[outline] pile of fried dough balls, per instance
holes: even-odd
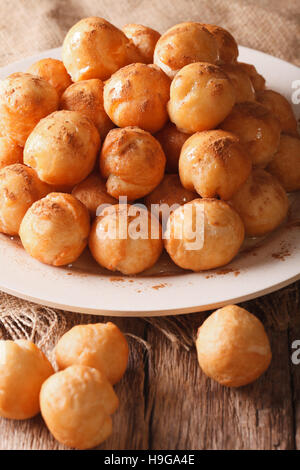
[[[276,91],[265,89],[265,81],[252,64],[238,63],[238,46],[232,35],[222,27],[194,22],[178,23],[163,34],[143,25],[128,24],[121,30],[98,16],[81,20],[70,29],[64,41],[62,55],[63,61],[49,58],[34,63],[25,73],[15,73],[0,82],[0,232],[12,236],[20,236],[24,248],[31,256],[48,265],[59,266],[73,263],[88,245],[96,261],[106,269],[132,275],[145,271],[156,263],[165,248],[173,262],[183,269],[198,271],[216,268],[227,264],[236,256],[245,238],[264,236],[278,227],[285,219],[289,206],[286,192],[300,190],[300,143],[296,120],[289,102]],[[149,237],[133,238],[129,231],[123,237],[119,233],[112,234],[113,221],[137,221],[130,211],[135,201],[145,204],[140,214],[149,222]],[[205,232],[204,243],[191,251],[187,246],[185,226],[194,227],[196,208],[204,214],[199,230]],[[163,208],[154,215],[149,210],[154,205],[160,207],[168,203],[173,209],[163,218]],[[161,223],[156,239],[151,238],[152,224]],[[120,204],[119,197],[126,197],[128,204]],[[179,229],[184,236],[178,238]]]
[[[100,444],[112,434],[112,422],[111,415],[118,409],[119,401],[112,386],[122,378],[126,370],[128,359],[128,344],[124,335],[115,324],[109,322],[75,326],[61,337],[55,348],[55,358],[59,371],[55,372],[50,362],[39,348],[29,340],[0,340],[0,416],[8,419],[23,420],[31,418],[41,412],[48,429],[59,442],[69,447],[80,449],[90,449]]]

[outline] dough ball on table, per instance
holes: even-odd
[[[298,138],[297,121],[293,112],[292,107],[288,100],[283,96],[277,92],[272,90],[263,90],[256,93],[256,100],[271,111],[276,116],[279,121],[281,126],[282,132],[293,135]]]
[[[251,158],[237,136],[228,132],[219,130],[197,132],[187,140],[182,149],[179,162],[179,173],[182,185],[189,190],[195,190],[200,196],[210,198],[219,196],[222,199],[227,200],[231,198],[248,177],[252,168]]]
[[[257,91],[263,90],[265,87],[265,80],[263,76],[258,73],[254,65],[245,63],[238,63],[239,66],[247,73],[251,80],[254,90]]]
[[[152,191],[161,181],[164,175],[166,159],[163,151],[158,141],[149,133],[136,127],[128,127],[121,129],[114,129],[110,131],[105,140],[101,151],[100,160],[100,168],[101,174],[106,180],[107,193],[116,198],[120,196],[127,196],[129,200],[139,199]]]
[[[117,383],[122,377],[127,367],[128,357],[129,352],[127,340],[121,331],[115,324],[110,322],[106,323],[102,323],[83,325],[78,325],[72,328],[65,334],[60,339],[56,346],[55,351],[56,359],[59,369],[64,369],[72,365],[78,364],[91,367],[100,370],[107,378],[111,384]]]
[[[224,64],[220,66],[230,79],[234,87],[235,91],[235,95],[236,103],[247,101],[255,101],[255,92],[251,80],[245,71],[237,64]]]
[[[183,132],[192,134],[198,131],[207,130],[214,128],[223,121],[233,108],[235,101],[235,90],[229,78],[218,66],[202,62],[200,63],[195,63],[185,66],[175,77],[172,82],[170,90],[170,100],[168,104],[168,110],[171,121]]]
[[[19,164],[14,164],[3,168],[0,172],[0,232],[13,236],[18,235],[21,222],[27,211],[34,202],[46,196],[50,191],[49,186],[40,181],[35,171],[25,165]]]
[[[283,187],[288,192],[296,191],[300,190],[300,139],[289,135],[281,134],[279,146],[277,151],[273,159],[267,168],[267,171],[277,178]]]
[[[117,71],[105,84],[104,91],[104,107],[106,112],[110,118],[118,127],[137,126],[149,132],[154,133],[161,129],[167,121],[167,103],[169,99],[170,89],[170,80],[159,68],[154,65],[149,65],[138,63],[134,63]]]
[[[28,138],[24,150],[24,163],[29,166],[35,169],[40,179],[51,185],[73,186],[87,177],[94,167],[101,142],[99,134],[93,123],[79,112],[71,111],[58,111],[40,121]]]
[[[0,416],[9,419],[23,420],[31,418],[40,412],[39,395],[42,384],[54,371],[49,361],[36,345],[27,340],[8,341],[0,340]]]
[[[218,46],[215,38],[202,23],[191,22],[183,22],[172,27],[161,36],[156,45],[154,52],[154,63],[158,66],[172,79],[180,69],[189,64],[196,62],[201,62],[216,63],[218,59]]]
[[[84,80],[71,85],[64,93],[60,102],[60,108],[71,111],[77,111],[84,115],[92,121],[98,130],[102,140],[104,139],[109,131],[114,127],[114,125],[104,110],[103,97],[104,83],[99,79],[92,79],[90,80]]]
[[[179,131],[173,123],[168,122],[159,132],[155,134],[155,138],[159,141],[165,154],[167,160],[166,167],[166,173],[178,173],[178,164],[181,150],[183,145],[190,135]]]
[[[92,254],[96,261],[103,267],[112,271],[119,271],[124,274],[131,275],[139,273],[153,266],[159,258],[162,252],[163,244],[161,237],[161,227],[157,218],[141,207],[124,204],[118,204],[105,209],[102,213],[95,221],[92,227],[89,242],[89,246]]]
[[[235,63],[237,59],[239,53],[237,44],[233,36],[225,29],[219,26],[209,24],[205,24],[205,26],[208,30],[214,37],[216,41],[218,50],[218,57],[219,55],[218,62],[221,63]]]
[[[280,123],[273,113],[268,110],[267,108],[256,102],[246,102],[236,104],[232,111],[223,122],[220,127],[224,130],[231,132],[237,135],[245,146],[251,157],[254,166],[265,167],[272,159],[278,147],[279,143],[281,128]]]
[[[261,169],[254,169],[248,179],[239,189],[232,199],[231,204],[239,214],[243,221],[245,226],[246,234],[253,237],[262,236],[272,231],[281,224],[287,215],[289,204],[285,191],[277,179],[267,172]]]
[[[224,386],[235,387],[243,386],[254,381],[266,371],[270,364],[272,356],[269,340],[265,331],[263,324],[253,315],[246,310],[234,305],[229,305],[216,311],[206,319],[198,331],[196,346],[199,364],[204,373]]]
[[[96,216],[97,210],[102,204],[116,204],[117,200],[108,194],[106,188],[105,182],[97,173],[93,173],[83,181],[77,185],[73,188],[72,195],[76,197],[82,204],[84,204],[89,211],[91,217],[93,218]]]
[[[17,163],[23,163],[23,148],[18,145],[8,137],[1,137],[0,135],[0,169],[1,169],[7,166]]]
[[[24,73],[14,73],[4,80],[0,80],[0,134],[8,137],[15,141],[19,146],[23,147],[29,135],[41,119],[58,109],[59,101],[59,97],[54,87],[46,81],[30,74]]]
[[[156,44],[161,35],[156,31],[149,27],[143,25],[137,24],[126,24],[122,29],[123,32],[129,40],[131,40],[138,50],[141,58],[141,62],[148,64],[153,63],[153,59],[154,51]]]
[[[236,256],[244,239],[244,226],[242,221],[236,211],[225,202],[215,199],[196,199],[175,210],[171,215],[168,221],[165,237],[165,247],[171,258],[177,265],[184,269],[188,269],[196,272],[199,271],[213,269],[227,264]]]
[[[20,227],[20,235],[21,241],[26,251],[34,258],[46,264],[57,266],[67,265],[75,261],[83,251],[87,244],[90,227],[90,221],[88,212],[83,204],[70,194],[58,193],[50,193],[49,195],[33,204],[27,212]]]
[[[119,401],[111,385],[107,380],[104,374],[93,368],[81,365],[74,365],[64,370],[53,375],[42,386],[40,397],[40,405],[42,415],[48,428],[57,441],[69,447],[82,450],[93,448],[100,444],[109,437],[112,432],[112,423],[111,416],[116,410],[119,404]]]
[[[27,71],[29,73],[47,81],[55,88],[60,98],[63,92],[73,83],[62,61],[56,59],[50,58],[39,60],[39,61],[31,65]]]

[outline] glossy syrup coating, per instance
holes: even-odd
[[[218,50],[218,63],[227,63],[231,64],[236,62],[239,52],[237,43],[231,33],[225,29],[217,25],[205,24],[205,26],[208,30],[214,37],[216,41]]]
[[[252,64],[243,63],[239,62],[238,65],[247,73],[251,80],[254,90],[257,91],[263,90],[265,87],[265,79],[262,75],[258,73],[254,65]]]
[[[7,137],[0,137],[0,170],[5,167],[14,164],[19,163],[23,163],[23,148]]]
[[[31,65],[27,71],[29,73],[47,81],[55,88],[60,98],[63,92],[73,83],[62,61],[56,59],[50,58],[46,58],[38,61]]]
[[[140,55],[141,62],[148,64],[153,63],[154,50],[157,42],[160,37],[160,33],[149,27],[139,24],[127,24],[121,29],[127,38],[131,40],[138,50]]]
[[[247,101],[255,101],[255,92],[250,78],[244,70],[237,64],[222,64],[221,68],[227,75],[230,79],[234,87],[235,91],[235,95],[236,103]]]
[[[300,139],[289,135],[281,134],[279,146],[277,151],[275,154],[273,159],[267,167],[267,171],[277,178],[283,187],[288,192],[296,191],[300,190]]]
[[[183,145],[190,135],[182,132],[178,130],[174,123],[168,122],[160,131],[155,134],[155,138],[158,140],[161,145],[166,157],[166,173],[178,173],[178,166],[180,154]]]
[[[291,104],[289,102],[284,96],[277,92],[272,90],[263,90],[256,93],[256,100],[271,111],[276,117],[279,121],[281,126],[282,132],[293,135],[298,138],[299,136],[297,129],[297,121],[295,116],[293,112]]]

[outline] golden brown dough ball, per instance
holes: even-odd
[[[60,98],[63,92],[73,83],[62,61],[56,59],[50,58],[39,60],[39,61],[31,65],[27,71],[29,73],[47,81],[55,88]]]
[[[161,36],[156,45],[154,52],[154,63],[158,66],[172,79],[180,69],[189,64],[196,62],[201,62],[216,63],[218,59],[218,46],[215,38],[208,30],[205,25],[194,22],[183,22],[172,27]]]
[[[97,17],[89,17],[81,20],[72,27],[66,35],[63,45],[62,55],[64,64],[73,81],[76,82],[82,80],[97,78],[104,80],[108,79],[111,75],[122,67],[130,63],[129,52],[129,41],[123,32],[104,19]]]
[[[179,173],[182,185],[187,189],[197,191],[200,196],[210,198],[219,196],[222,199],[229,200],[246,180],[251,172],[252,166],[251,158],[237,136],[228,132],[220,130],[212,130],[199,132],[193,135],[187,140],[182,149],[179,162]]]
[[[300,190],[300,139],[289,135],[281,134],[279,146],[277,151],[273,159],[267,168],[267,171],[277,178],[285,190],[289,192]]]
[[[35,169],[40,179],[48,184],[55,185],[73,186],[87,177],[94,167],[101,140],[98,132],[93,123],[87,118],[78,112],[72,111],[58,111],[40,121],[28,138],[24,150],[24,163]]]
[[[176,126],[172,123],[168,122],[160,131],[155,134],[155,138],[159,141],[165,154],[167,160],[166,167],[166,173],[178,173],[178,164],[181,150],[183,145],[190,135],[182,132],[178,130]]]
[[[218,66],[201,62],[188,65],[181,69],[173,80],[171,85],[170,94],[170,100],[168,104],[168,110],[171,121],[183,132],[190,133],[214,128],[223,121],[230,112],[235,102],[235,90],[229,78]]]
[[[276,116],[279,121],[281,125],[282,132],[293,135],[298,137],[297,126],[297,121],[293,112],[292,107],[288,100],[283,96],[279,93],[272,90],[263,90],[256,93],[256,100],[271,111]]]
[[[153,63],[154,50],[157,42],[161,34],[151,28],[143,25],[137,24],[127,24],[121,29],[127,38],[131,40],[138,50],[140,54],[141,62],[148,64]]]
[[[118,271],[130,275],[139,273],[153,266],[160,256],[163,248],[161,236],[161,227],[156,217],[151,215],[148,211],[140,207],[131,206],[126,204],[118,204],[105,209],[102,213],[95,221],[92,227],[89,242],[90,249],[96,261],[102,266],[111,271]]]
[[[56,359],[59,369],[64,369],[72,365],[78,364],[91,367],[100,370],[107,378],[111,384],[117,383],[122,377],[127,367],[128,357],[129,352],[127,340],[121,331],[115,324],[109,322],[107,323],[101,323],[75,326],[62,336],[56,346],[55,351]]]
[[[167,103],[169,99],[170,89],[170,80],[157,66],[138,63],[134,63],[119,70],[106,83],[104,89],[104,107],[106,112],[114,123],[119,127],[133,126],[137,126],[149,132],[154,133],[161,129],[167,121]]]
[[[4,80],[0,81],[0,134],[9,137],[19,145],[23,147],[29,135],[40,120],[51,113],[58,109],[59,99],[57,92],[51,84],[44,80],[29,74],[23,73],[14,73]]]
[[[251,80],[253,87],[255,91],[263,90],[265,87],[265,80],[263,76],[258,73],[254,65],[245,63],[238,63],[239,66],[247,73]]]
[[[237,44],[233,36],[225,29],[219,26],[209,24],[205,24],[205,26],[208,30],[214,37],[216,41],[218,50],[218,63],[235,63],[237,59],[239,53]]]
[[[88,212],[83,204],[70,194],[58,193],[50,193],[44,198],[33,204],[27,212],[21,224],[19,232],[22,244],[27,252],[34,258],[46,264],[57,266],[67,265],[75,261],[83,251],[87,244],[90,227],[90,221]]]
[[[106,184],[107,192],[115,198],[122,196],[127,196],[129,200],[134,200],[140,198],[149,193],[158,185],[163,178],[166,160],[165,156],[161,147],[157,140],[149,133],[136,127],[128,127],[121,129],[114,129],[110,131],[105,140],[101,151],[100,160],[100,166],[101,174],[106,180]]]
[[[39,413],[40,409],[39,400],[39,395],[42,384],[54,371],[49,361],[36,345],[27,340],[8,341],[0,340],[0,415],[5,418],[10,419],[24,420],[32,417]]]
[[[99,79],[92,79],[90,80],[84,80],[71,85],[64,93],[61,99],[60,104],[61,109],[80,112],[92,121],[98,130],[102,139],[104,139],[109,131],[114,127],[114,125],[104,110],[103,97],[104,83]]]
[[[244,226],[241,219],[235,210],[226,203],[216,199],[196,199],[175,210],[171,215],[168,221],[165,237],[165,247],[171,258],[177,265],[184,269],[188,269],[196,272],[204,270],[213,269],[227,264],[236,256],[244,239]]]
[[[104,204],[116,204],[117,200],[108,194],[106,188],[105,182],[97,173],[93,173],[83,181],[77,185],[73,188],[72,193],[82,204],[84,204],[89,211],[91,217],[94,218],[96,215],[98,207]]]
[[[289,204],[287,196],[283,188],[276,178],[262,169],[254,169],[248,179],[239,189],[231,201],[232,205],[239,214],[244,223],[247,236],[262,236],[273,230],[282,223],[288,212]]]
[[[266,371],[270,364],[272,356],[269,340],[265,331],[263,324],[253,315],[246,310],[234,305],[229,305],[216,311],[206,319],[198,331],[196,346],[199,364],[204,373],[224,386],[233,387],[239,387],[250,383],[254,381]]]
[[[11,165],[17,163],[23,163],[23,148],[18,145],[10,139],[7,137],[1,137],[0,135],[0,169],[1,169],[9,165]]]
[[[247,101],[255,101],[255,94],[253,86],[251,80],[245,71],[237,64],[224,64],[220,66],[230,79],[234,87],[235,91],[235,95],[236,103]]]
[[[18,235],[21,222],[25,214],[32,204],[46,195],[50,190],[49,186],[39,180],[35,171],[22,164],[15,164],[4,167],[0,172],[0,232],[13,236]]]
[[[74,365],[64,370],[53,375],[43,384],[40,396],[40,402],[41,412],[48,428],[57,441],[69,447],[82,450],[92,448],[100,444],[109,437],[112,431],[112,423],[111,416],[116,410],[119,404],[118,399],[111,385],[107,380],[104,374],[93,368],[81,365]]]
[[[220,126],[222,129],[236,134],[244,145],[251,156],[253,165],[261,167],[265,167],[272,159],[278,147],[279,143],[281,128],[280,123],[273,113],[259,103],[253,102],[246,102],[236,104],[232,111]]]

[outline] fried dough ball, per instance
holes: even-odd
[[[83,181],[74,187],[72,191],[72,195],[76,197],[83,204],[84,204],[89,211],[91,217],[93,218],[96,216],[97,210],[102,204],[116,204],[117,200],[108,194],[107,192],[105,183],[101,177],[97,173],[93,173]]]
[[[112,431],[112,423],[111,416],[116,410],[119,404],[119,401],[111,385],[108,381],[103,373],[96,369],[81,365],[74,365],[53,375],[43,384],[40,395],[40,402],[41,412],[48,428],[57,441],[69,447],[82,450],[92,448],[100,444],[109,437]]]
[[[232,111],[223,122],[220,127],[224,130],[231,132],[237,135],[245,146],[251,156],[253,165],[264,168],[272,159],[278,147],[279,143],[281,128],[279,121],[267,108],[256,102],[245,102],[236,104]]]
[[[126,371],[129,351],[127,341],[124,335],[115,324],[110,322],[106,323],[102,323],[83,325],[78,325],[72,328],[65,334],[60,339],[56,346],[55,351],[56,360],[60,370],[76,364],[92,367],[99,370],[105,375],[111,384],[115,384],[120,380]]]
[[[151,28],[143,25],[137,24],[127,24],[121,29],[127,38],[131,40],[138,50],[141,58],[141,62],[148,64],[153,63],[154,50],[157,42],[161,34]]]
[[[254,65],[245,63],[238,63],[239,66],[247,73],[251,80],[254,90],[257,91],[263,90],[265,87],[265,80],[263,76],[258,73]]]
[[[267,171],[277,178],[285,190],[289,192],[300,190],[300,139],[289,135],[281,134],[279,146],[277,151],[273,159],[267,168]]]
[[[263,90],[256,93],[256,100],[271,111],[276,116],[279,121],[281,125],[282,132],[293,135],[298,137],[297,126],[297,121],[294,115],[291,105],[287,99],[279,93],[272,90]]]
[[[197,132],[187,140],[182,149],[179,162],[179,173],[182,185],[187,189],[197,191],[200,196],[210,198],[219,196],[222,199],[229,200],[246,180],[251,172],[252,166],[251,158],[237,136],[228,132],[219,130]]]
[[[154,52],[154,63],[159,66],[172,80],[177,72],[187,65],[196,62],[201,62],[216,63],[218,59],[218,46],[215,38],[202,23],[191,22],[183,22],[172,27],[161,36],[156,45]]]
[[[50,189],[46,184],[40,181],[35,171],[25,165],[19,164],[15,164],[4,167],[0,172],[0,232],[13,236],[18,235],[21,222],[26,212],[34,202],[42,198],[49,193]]]
[[[87,177],[92,170],[95,164],[97,154],[100,147],[100,137],[98,132],[93,123],[79,112],[62,110],[54,113],[40,121],[28,138],[24,150],[24,163],[35,169],[40,179],[48,184],[55,185],[73,186]]]
[[[89,242],[89,246],[93,256],[100,265],[111,271],[119,271],[124,274],[131,275],[139,273],[153,266],[161,255],[163,247],[163,243],[161,237],[161,228],[157,218],[141,207],[124,204],[118,204],[105,209],[95,221],[92,227]]]
[[[8,341],[0,340],[0,416],[9,419],[25,420],[32,417],[39,413],[40,409],[39,400],[39,395],[42,384],[54,371],[49,361],[36,345],[27,340]]]
[[[170,100],[168,104],[168,110],[171,121],[183,132],[190,133],[214,128],[223,121],[230,112],[235,102],[235,90],[229,78],[218,66],[201,62],[187,65],[180,70],[172,82],[170,92]]]
[[[208,30],[214,37],[216,41],[218,49],[219,63],[235,63],[237,59],[239,53],[237,44],[233,36],[225,29],[219,26],[209,24],[205,24],[205,26]]]
[[[81,20],[70,29],[65,38],[63,45],[62,55],[64,64],[73,81],[75,82],[83,80],[98,78],[102,80],[106,80],[115,72],[126,65],[130,64],[129,51],[129,41],[123,32],[104,19],[97,17],[89,17]]]
[[[89,214],[85,206],[72,195],[63,193],[50,193],[44,198],[33,204],[27,212],[21,224],[19,234],[23,245],[26,251],[34,258],[46,264],[57,266],[61,266],[69,264],[75,261],[86,247],[90,228]]]
[[[190,134],[187,134],[180,131],[177,128],[172,122],[168,122],[159,132],[155,134],[155,138],[159,141],[165,154],[167,160],[166,167],[166,173],[178,173],[178,165],[180,154],[182,147],[185,142],[190,136]]]
[[[110,131],[105,140],[101,151],[100,160],[100,168],[101,174],[106,180],[106,184],[107,192],[115,198],[122,196],[127,196],[129,200],[134,200],[142,197],[151,192],[161,181],[164,175],[166,159],[162,149],[158,141],[149,133],[136,127],[127,127],[122,129],[114,129]]]
[[[0,169],[1,169],[7,166],[17,163],[23,163],[23,148],[18,145],[10,139],[7,137],[1,137],[0,135]]]
[[[241,387],[254,381],[266,371],[270,364],[272,356],[269,340],[263,325],[260,320],[246,310],[235,305],[229,305],[217,310],[207,318],[199,329],[196,342],[196,346],[199,364],[204,373],[224,386],[233,387]]]
[[[71,85],[64,93],[61,99],[60,104],[61,109],[80,112],[92,121],[98,130],[102,139],[104,139],[109,131],[114,127],[114,125],[104,110],[103,97],[104,83],[99,79],[92,79],[90,80],[84,80]]]
[[[73,83],[62,61],[57,59],[49,58],[39,60],[39,61],[31,65],[27,71],[29,73],[47,81],[55,88],[60,98],[63,92]]]
[[[281,224],[287,215],[289,204],[287,196],[283,188],[276,178],[267,172],[261,169],[254,169],[248,179],[239,189],[232,199],[231,204],[239,214],[243,221],[245,226],[246,234],[253,237],[262,236],[272,231]]]
[[[154,133],[161,129],[167,121],[167,103],[169,99],[170,89],[170,80],[157,66],[138,63],[134,63],[117,71],[106,83],[104,89],[104,107],[106,112],[114,123],[119,127],[133,126],[137,126],[149,132]]]
[[[14,73],[4,80],[0,81],[0,134],[8,137],[15,141],[19,146],[23,147],[29,135],[40,120],[51,113],[58,109],[59,99],[57,92],[51,84],[44,80],[26,73]]]
[[[196,272],[204,270],[213,269],[225,265],[231,261],[238,252],[244,239],[244,226],[241,219],[235,210],[226,203],[220,200],[214,199],[196,199],[175,210],[171,215],[168,221],[167,228],[164,241],[165,247],[171,258],[176,264],[182,268],[191,270]]]
[[[221,68],[227,75],[230,79],[234,87],[235,91],[235,95],[236,103],[247,101],[255,101],[255,94],[253,86],[251,80],[245,71],[237,64],[222,64]]]

